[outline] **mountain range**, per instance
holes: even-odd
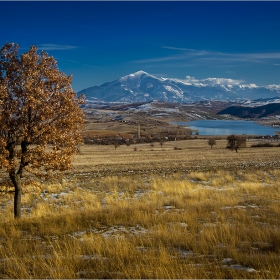
[[[85,93],[87,100],[110,102],[123,102],[127,103],[138,102],[148,102],[153,100],[171,102],[193,102],[209,100],[231,101],[252,100],[260,98],[271,98],[280,96],[280,85],[258,86],[254,84],[245,84],[241,82],[243,81],[221,78],[210,78],[199,80],[189,76],[184,80],[169,78],[157,77],[149,74],[143,71],[139,71],[132,74],[127,75],[115,81],[105,83],[99,86],[93,86],[85,89],[78,92],[78,94]]]

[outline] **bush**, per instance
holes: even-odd
[[[260,142],[260,143],[252,145],[251,147],[276,147],[270,143],[266,142]]]

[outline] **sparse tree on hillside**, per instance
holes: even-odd
[[[208,141],[208,145],[210,145],[211,146],[211,150],[213,145],[216,145],[216,139],[214,138],[210,138]]]
[[[231,135],[227,137],[228,145],[227,143],[227,148],[231,150],[235,150],[238,154],[238,149],[242,147],[246,147],[246,141],[247,143],[246,136],[242,135]]]
[[[83,127],[83,113],[79,106],[84,102],[84,96],[78,98],[71,86],[72,78],[59,71],[56,60],[45,52],[38,54],[36,46],[31,46],[29,50],[19,56],[19,45],[6,43],[0,50],[0,167],[8,176],[1,180],[8,180],[14,188],[14,217],[21,217],[21,197],[23,184],[32,174],[40,178],[51,178],[71,168],[71,162],[78,149],[78,145],[83,142],[79,132]]]

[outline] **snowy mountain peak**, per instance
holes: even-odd
[[[161,79],[156,77],[142,70],[141,70],[134,73],[121,77],[119,80],[121,83],[140,83],[141,81],[142,80],[147,78],[150,79],[159,80],[163,80]]]
[[[151,75],[146,72],[141,70],[139,71],[138,71],[134,73],[121,77],[120,79],[126,80],[127,78],[131,78],[133,77],[138,78],[142,76],[142,75],[146,75],[150,76]]]
[[[139,79],[141,76],[146,75],[150,75],[144,71],[140,70],[141,71],[138,71],[134,73],[127,75],[124,76],[119,79],[119,81],[125,82],[124,81],[135,79]]]
[[[205,100],[214,100],[231,101],[239,99],[246,100],[253,100],[259,98],[270,98],[280,96],[280,85],[271,85],[267,87],[263,87],[252,84],[244,84],[243,81],[224,78],[209,78],[200,80],[186,75],[186,79],[164,78],[159,78],[149,74],[142,70],[133,73],[122,77],[115,81],[106,83],[100,86],[96,86],[80,91],[78,94],[84,93],[88,99],[92,98],[96,100],[111,102],[141,102],[157,100],[171,102],[193,102]]]
[[[139,76],[144,74],[149,75],[148,73],[142,70],[138,71],[133,74],[130,75],[132,75]]]

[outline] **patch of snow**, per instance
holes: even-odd
[[[272,90],[280,90],[280,85],[278,84],[279,85],[274,84],[270,85],[269,85],[266,87]]]
[[[194,83],[195,86],[200,87],[206,87],[207,85],[208,84],[198,83]]]
[[[255,84],[246,84],[242,85],[239,85],[239,88],[243,89],[248,88],[257,88],[259,87]]]
[[[227,265],[232,264],[233,261],[234,263],[234,260],[230,258],[224,258],[222,261],[222,263]]]
[[[242,270],[250,273],[254,272],[258,272],[258,271],[252,268],[241,266],[243,265],[234,264],[236,265],[229,265],[231,266],[225,265],[221,267],[235,270]]]
[[[232,207],[236,209],[241,209],[246,210],[247,207],[245,206],[239,205],[235,205],[237,206]]]
[[[164,206],[163,208],[167,209],[165,210],[170,210],[174,208],[174,206]]]
[[[175,93],[179,98],[182,98],[183,96],[183,91],[181,90],[179,90],[171,86],[165,85],[164,87],[167,91]]]
[[[154,106],[150,104],[144,104],[142,105],[137,107],[136,110],[145,111],[151,110],[154,109]]]
[[[231,92],[230,88],[229,90],[228,87],[224,85],[220,85],[225,91],[230,92]]]
[[[231,206],[224,206],[219,209],[223,210],[228,210],[232,208]]]
[[[97,254],[92,254],[94,255],[77,255],[75,256],[83,260],[98,260],[96,259],[103,260],[108,260],[108,258],[107,257],[103,257]]]

